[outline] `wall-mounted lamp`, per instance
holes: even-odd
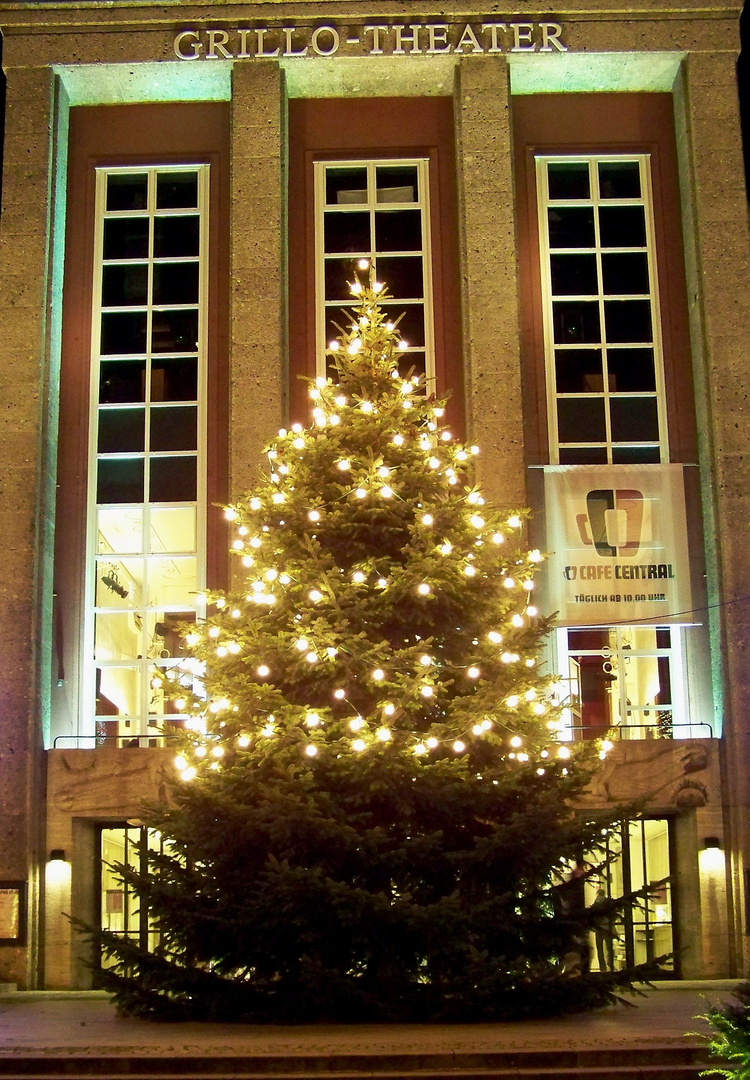
[[[50,849],[46,869],[46,885],[52,887],[59,887],[64,886],[70,883],[71,873],[71,866],[69,862],[66,858],[66,853],[63,848]]]
[[[715,836],[708,836],[703,839],[699,856],[699,864],[701,872],[707,874],[718,873],[724,870],[724,855],[720,838]]]
[[[66,857],[65,850],[58,848],[56,849],[51,849],[49,855],[49,862],[66,862]]]

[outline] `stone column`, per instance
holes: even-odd
[[[248,489],[258,471],[263,446],[283,424],[286,413],[287,379],[285,278],[286,228],[284,167],[286,128],[282,75],[277,63],[235,64],[233,76],[231,155],[230,356],[230,493],[237,496]]]
[[[746,720],[750,690],[750,600],[750,566],[747,523],[750,517],[750,249],[737,98],[734,52],[691,53],[676,89],[678,149],[680,155],[697,416],[706,532],[712,655],[716,701],[719,709],[723,698],[724,800],[729,866],[736,952],[741,964],[742,948],[742,868],[750,866],[750,729]]]
[[[3,344],[0,372],[0,531],[3,572],[0,582],[0,624],[3,628],[3,663],[0,684],[0,879],[26,880],[29,891],[28,947],[3,947],[0,956],[0,981],[30,987],[36,984],[38,945],[38,881],[44,801],[41,781],[42,737],[38,688],[41,554],[44,550],[44,478],[46,466],[47,354],[49,178],[52,88],[52,72],[43,68],[15,68],[8,56],[2,216],[0,228],[0,322]]]
[[[468,439],[480,444],[479,475],[487,495],[502,506],[521,506],[526,504],[520,362],[518,293],[513,190],[508,68],[505,58],[461,57],[457,77],[458,200],[462,259],[462,294]]]

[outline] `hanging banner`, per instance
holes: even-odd
[[[692,608],[682,465],[580,466],[545,466],[545,499],[548,559],[545,576],[546,607],[565,626],[592,626],[634,622],[666,624],[689,622]]]

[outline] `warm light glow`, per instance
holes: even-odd
[[[356,497],[361,499],[365,498],[367,493],[365,489],[360,487],[355,490]]]
[[[431,526],[434,522],[434,519],[432,515],[426,512],[421,519],[422,523],[427,526]]]
[[[508,518],[508,525],[512,528],[519,528],[521,525],[521,521],[520,517],[516,515],[512,515],[512,516]]]
[[[376,681],[381,681],[385,678],[385,674],[382,669],[378,668],[372,672],[372,678]]]
[[[431,588],[429,584],[423,582],[418,586],[417,591],[420,595],[425,596],[431,592]]]
[[[471,577],[475,576],[477,572],[475,567],[471,564],[467,564],[464,568],[464,575]]]
[[[513,736],[510,741],[510,745],[515,748],[518,748],[522,746],[522,739],[518,736]]]
[[[342,471],[349,471],[351,467],[351,462],[347,459],[341,459],[337,464],[338,469]]]
[[[263,664],[257,668],[257,674],[261,677],[267,677],[270,673],[270,669],[267,665]]]
[[[321,722],[320,718],[318,714],[314,712],[309,712],[306,717],[305,722],[308,727],[315,727],[319,726]]]
[[[312,757],[316,756],[318,752],[318,748],[313,744],[308,744],[305,749],[306,756]]]
[[[323,599],[323,595],[318,589],[312,589],[308,595],[310,600],[316,603]]]
[[[352,748],[357,752],[361,752],[366,748],[366,744],[364,740],[360,739],[357,739],[352,742]]]
[[[390,741],[392,736],[390,730],[386,728],[379,728],[376,733],[376,736],[379,741],[384,743]]]
[[[432,658],[429,654],[424,654],[420,656],[419,661],[422,666],[430,666],[432,663]]]
[[[477,666],[473,666],[468,669],[467,674],[468,678],[474,679],[479,678],[480,674],[480,670]]]
[[[456,740],[453,745],[453,750],[457,753],[461,753],[465,751],[466,747],[464,742],[460,740]]]
[[[365,722],[364,718],[360,716],[356,716],[349,721],[349,726],[352,731],[359,731],[365,726]]]
[[[434,688],[430,685],[423,685],[420,690],[421,695],[425,698],[430,698],[434,696]]]
[[[318,522],[321,517],[320,512],[316,510],[312,510],[308,512],[308,519],[313,522]]]

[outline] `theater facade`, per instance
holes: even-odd
[[[0,672],[0,982],[27,988],[87,988],[86,946],[71,931],[68,914],[148,942],[149,922],[109,869],[113,860],[140,861],[159,840],[139,821],[142,801],[158,797],[173,768],[168,732],[177,719],[154,674],[178,661],[183,645],[175,626],[202,616],[201,590],[227,584],[229,539],[219,505],[251,487],[266,442],[281,427],[310,421],[304,377],[325,373],[330,338],[356,258],[370,258],[390,289],[413,366],[448,404],[452,427],[478,446],[484,493],[507,507],[532,507],[531,545],[550,553],[541,575],[544,608],[560,614],[545,650],[567,741],[604,737],[613,744],[587,796],[591,807],[640,798],[644,809],[612,839],[614,860],[601,886],[611,895],[663,878],[649,902],[633,909],[590,965],[609,968],[671,952],[675,979],[748,976],[750,876],[750,556],[750,310],[748,224],[736,82],[740,4],[716,0],[581,1],[551,9],[531,0],[489,6],[360,0],[0,2],[6,94],[0,229],[0,598],[3,662]]]

